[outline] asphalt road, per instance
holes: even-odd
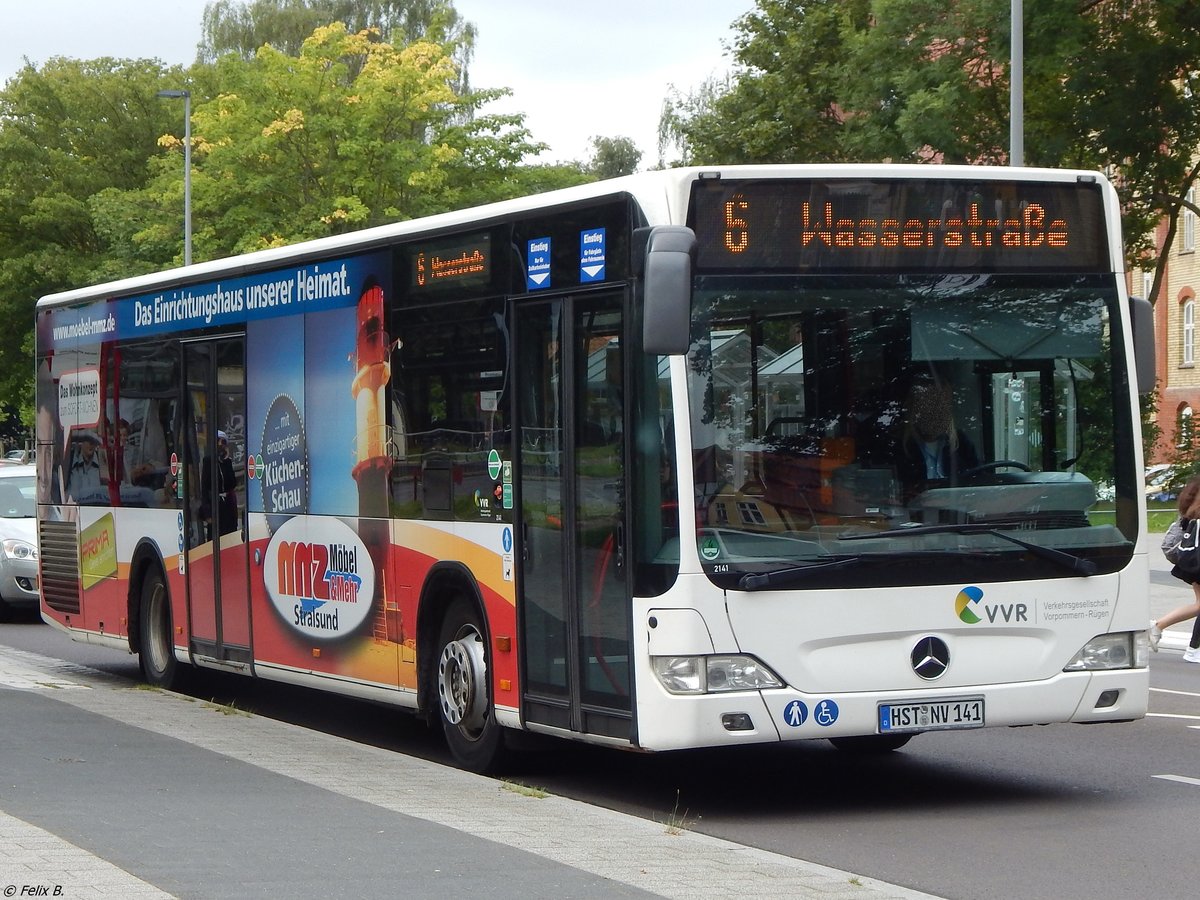
[[[843,755],[825,742],[727,752],[701,751],[650,756],[544,740],[508,777],[534,787],[660,821],[678,821],[690,829],[946,897],[1023,898],[1183,896],[1194,889],[1190,865],[1200,804],[1200,666],[1183,663],[1178,652],[1164,651],[1152,659],[1151,717],[1130,724],[999,729],[917,736],[904,750],[879,759]],[[444,747],[424,726],[405,714],[296,688],[206,672],[191,691],[198,696],[406,754],[449,763]],[[72,643],[34,620],[0,625],[0,643],[88,665],[125,677],[137,678],[136,659],[110,650]]]

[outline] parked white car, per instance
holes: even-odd
[[[12,608],[36,608],[38,604],[38,559],[36,525],[36,467],[32,465],[0,465],[0,613]]]

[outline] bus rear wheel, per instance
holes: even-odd
[[[473,604],[460,598],[452,603],[442,624],[436,675],[439,715],[448,746],[455,759],[463,768],[480,773],[493,770],[502,761],[504,746],[502,727],[496,722],[489,689],[487,644],[480,617]]]
[[[885,734],[881,735],[868,735],[834,738],[829,741],[840,751],[862,755],[881,754],[897,750],[906,745],[915,734]]]
[[[176,686],[179,679],[179,665],[175,657],[169,595],[161,573],[152,570],[144,579],[141,590],[139,624],[139,665],[146,683],[166,689]]]

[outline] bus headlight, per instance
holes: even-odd
[[[710,656],[662,656],[650,657],[654,673],[666,690],[674,694],[697,694],[777,688],[784,686],[782,680],[757,659],[746,655],[714,655]]]
[[[1063,672],[1140,668],[1146,667],[1148,663],[1148,643],[1145,632],[1125,632],[1099,635],[1088,641],[1064,668]]]

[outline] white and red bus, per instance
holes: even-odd
[[[1116,192],[1091,172],[926,166],[769,166],[663,170],[47,296],[36,307],[41,615],[74,638],[138,653],[147,680],[168,687],[190,667],[228,670],[394,704],[438,720],[459,763],[481,771],[498,763],[510,731],[528,730],[623,748],[658,750],[830,738],[841,747],[895,749],[917,732],[989,726],[1133,720],[1146,713],[1148,585],[1137,392],[1153,384],[1149,307],[1126,296]],[[941,433],[923,427],[912,405],[933,396]]]

